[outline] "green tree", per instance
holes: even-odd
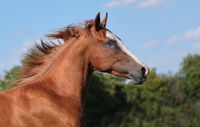
[[[198,54],[194,55],[188,55],[188,56],[184,58],[181,69],[179,73],[180,81],[180,86],[181,90],[184,95],[185,99],[185,104],[183,105],[181,110],[187,115],[187,120],[189,121],[189,125],[192,127],[199,127],[200,125],[200,55],[196,55]]]
[[[116,116],[120,115],[121,112],[125,114],[126,114],[132,105],[127,101],[126,93],[122,90],[124,85],[125,80],[123,79],[114,77],[110,75],[98,73],[95,73],[93,76],[86,98],[85,109],[85,127],[105,127],[112,123],[116,123],[115,122],[113,118]]]
[[[180,72],[180,76],[182,83],[181,82],[181,87],[185,94],[185,95],[191,99],[193,98],[194,99],[200,99],[200,55],[189,55],[185,58],[184,58]]]

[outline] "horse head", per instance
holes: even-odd
[[[110,73],[116,76],[127,78],[132,80],[134,83],[139,84],[143,83],[147,77],[147,76],[149,72],[149,68],[144,64],[132,53],[124,46],[122,40],[108,29],[107,30],[106,25],[108,16],[107,12],[105,18],[101,21],[100,17],[100,13],[98,13],[93,21],[91,28],[91,40],[90,45],[88,49],[89,55],[89,60],[93,68],[98,71]]]

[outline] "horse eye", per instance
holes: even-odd
[[[106,43],[108,46],[113,48],[116,44],[116,42],[112,40],[111,40]]]

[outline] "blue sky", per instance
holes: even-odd
[[[159,73],[166,73],[170,72],[174,73],[178,71],[181,60],[188,54],[200,53],[200,0],[194,0],[191,1],[187,0],[103,0],[99,1],[95,0],[82,1],[72,0],[58,0],[54,1],[40,0],[29,1],[25,0],[15,1],[8,0],[6,1],[2,1],[0,5],[0,61],[0,75],[2,75],[4,70],[8,70],[14,66],[20,64],[20,60],[24,55],[28,48],[30,48],[33,43],[41,38],[46,34],[57,28],[61,28],[73,23],[78,23],[95,17],[97,12],[101,12],[102,18],[108,11],[109,17],[107,27],[114,33],[124,40],[125,45],[141,59],[145,63],[151,67],[155,67]]]

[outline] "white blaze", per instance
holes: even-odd
[[[129,49],[128,51],[128,49],[118,37],[111,32],[107,30],[106,33],[106,37],[107,37],[116,41],[118,46],[119,46],[122,51],[128,55],[133,59],[139,64],[143,66],[143,68],[144,66],[146,70],[146,74],[148,74],[148,67],[142,62],[132,53],[131,53]]]

